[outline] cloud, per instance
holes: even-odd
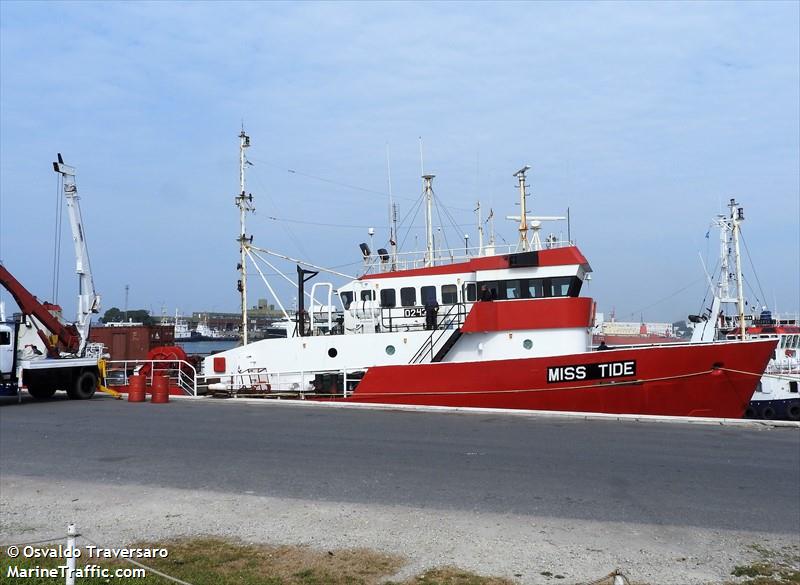
[[[800,156],[798,10],[797,3],[535,3],[70,3],[46,4],[0,3],[0,255],[35,291],[49,291],[54,176],[47,165],[59,149],[77,168],[98,283],[108,302],[119,304],[125,282],[145,302],[200,309],[210,306],[235,308],[237,137],[242,120],[253,138],[251,185],[260,213],[337,224],[373,223],[385,237],[386,200],[380,196],[285,172],[291,169],[376,191],[386,191],[385,143],[391,144],[393,185],[404,216],[420,192],[417,137],[424,136],[426,168],[436,173],[436,191],[460,223],[472,222],[471,208],[478,197],[497,208],[499,217],[515,210],[512,172],[525,163],[533,164],[534,209],[556,214],[571,206],[574,232],[597,271],[591,292],[602,304],[633,309],[700,275],[696,243],[721,202],[734,195],[747,207],[749,243],[762,281],[784,307],[798,302],[798,282],[785,278],[786,265],[798,266],[798,160]],[[330,266],[358,260],[358,234],[321,227],[279,226],[257,215],[251,222],[259,242]],[[697,301],[694,290],[654,308],[654,317],[677,318]],[[513,226],[497,224],[513,240]]]

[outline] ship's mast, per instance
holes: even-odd
[[[478,200],[475,211],[477,216],[477,226],[479,242],[478,243],[478,256],[483,256],[484,238],[482,216],[482,212],[480,200]]]
[[[252,194],[245,194],[245,165],[250,164],[245,157],[245,149],[250,147],[250,138],[242,129],[240,134],[239,159],[239,195],[235,198],[236,204],[240,212],[240,232],[238,240],[240,244],[240,259],[238,267],[240,274],[240,279],[237,286],[241,296],[242,332],[242,341],[245,346],[248,342],[247,288],[247,279],[246,258],[249,246],[252,242],[252,235],[248,238],[246,234],[246,212],[254,211]]]
[[[735,199],[731,199],[729,204],[733,234],[736,271],[737,285],[737,300],[739,316],[739,327],[742,341],[746,336],[746,331],[744,311],[743,279],[741,267],[741,261],[739,241],[740,231],[740,223],[744,221],[743,207],[739,207]]]
[[[424,192],[426,200],[426,245],[425,266],[433,266],[435,258],[433,231],[433,199],[432,180],[436,175],[422,175],[424,182]]]
[[[528,231],[528,221],[526,205],[526,200],[527,196],[526,189],[526,172],[532,167],[527,165],[512,175],[518,178],[520,194],[520,222],[519,226],[521,251],[525,252],[529,252]]]
[[[718,284],[718,295],[721,301],[731,302],[729,284],[730,278],[729,257],[730,253],[729,244],[729,231],[732,231],[732,227],[724,216],[720,215],[718,219],[720,246],[720,276]]]

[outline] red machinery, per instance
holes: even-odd
[[[37,333],[46,346],[49,357],[58,357],[60,352],[77,353],[80,346],[80,336],[76,327],[72,324],[65,324],[60,321],[2,265],[0,265],[0,283],[11,295],[21,310],[23,314],[35,317],[52,335],[46,334],[42,329],[38,329]]]

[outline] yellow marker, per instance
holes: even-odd
[[[102,392],[106,393],[112,396],[117,399],[122,399],[122,394],[116,391],[109,388],[105,385],[106,377],[106,360],[100,359],[98,362],[98,368],[100,376],[98,382],[98,390]]]

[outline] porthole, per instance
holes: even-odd
[[[387,345],[385,349],[387,355],[394,355],[396,350],[394,346],[392,345]]]
[[[523,345],[524,349],[529,350],[531,349],[533,345],[532,340],[528,339],[526,339],[523,341]]]
[[[332,358],[335,358],[338,354],[338,352],[336,348],[330,348],[328,351],[328,356]]]

